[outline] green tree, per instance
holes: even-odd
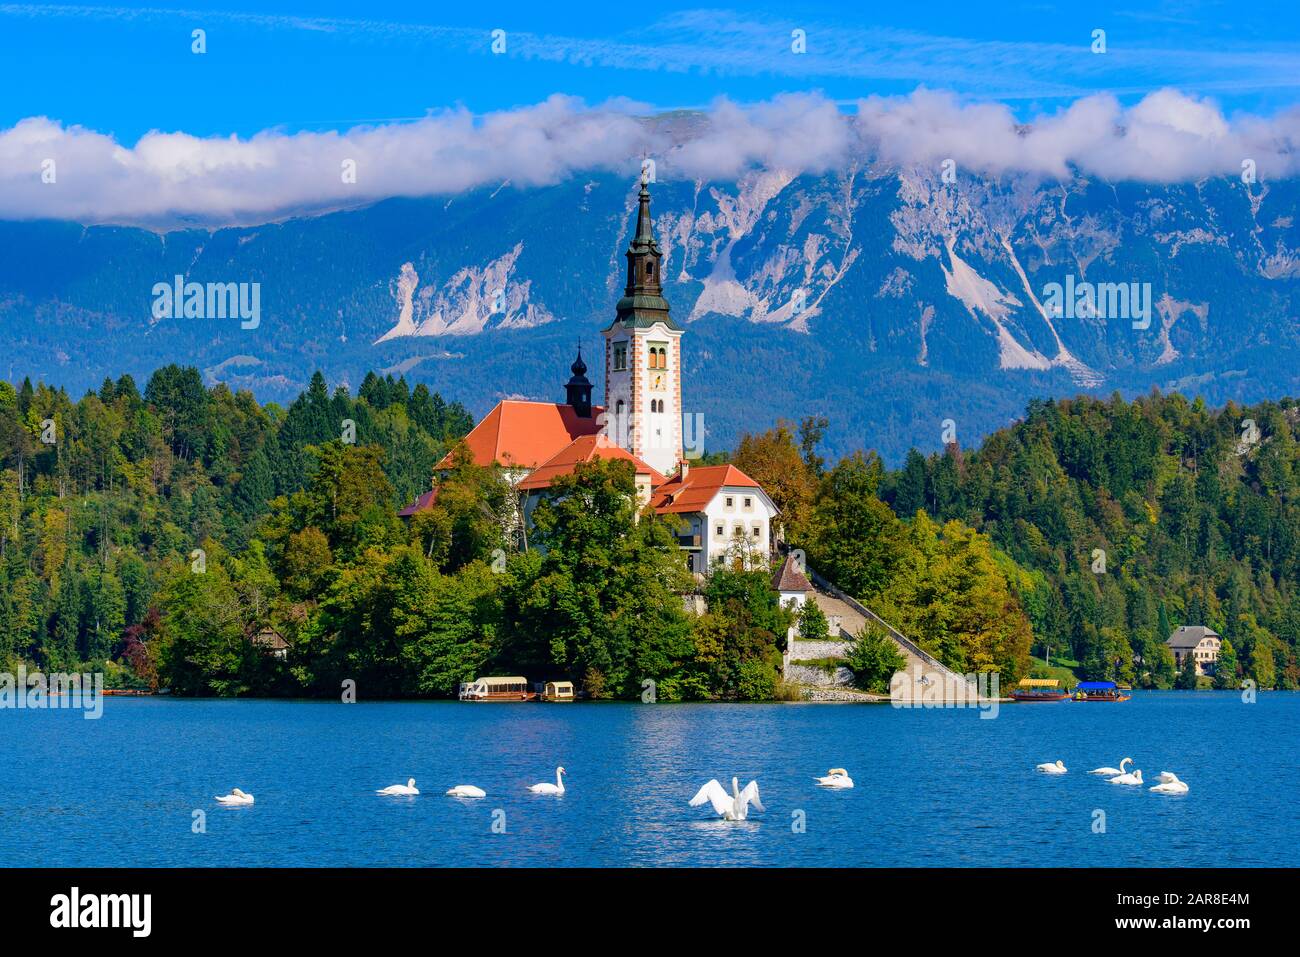
[[[1194,653],[1190,649],[1184,653],[1182,662],[1174,684],[1175,688],[1181,690],[1195,690],[1198,685],[1198,677]]]
[[[1221,644],[1214,674],[1214,687],[1218,689],[1235,689],[1238,685],[1238,677],[1237,673],[1238,663],[1236,653],[1230,641],[1224,639]]]
[[[824,613],[816,601],[811,596],[800,605],[798,617],[798,630],[800,638],[807,641],[824,641],[830,638],[829,623]]]
[[[853,672],[855,684],[861,689],[877,693],[889,693],[890,682],[894,674],[905,669],[906,661],[895,643],[884,630],[878,626],[869,623],[863,627],[850,646],[846,658],[847,665]]]

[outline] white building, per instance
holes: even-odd
[[[761,487],[741,470],[731,465],[692,467],[683,459],[677,475],[656,487],[650,501],[657,514],[674,514],[684,523],[678,542],[687,554],[688,569],[698,574],[705,573],[720,561],[733,559],[749,567],[765,567],[769,564],[772,522],[778,511]]]
[[[1181,668],[1187,655],[1193,656],[1197,676],[1214,673],[1223,639],[1212,629],[1201,625],[1189,626],[1184,625],[1178,628],[1170,635],[1166,642],[1173,653],[1176,667]]]

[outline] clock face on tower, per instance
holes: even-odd
[[[650,384],[651,382],[651,388],[656,391],[663,391],[665,387],[665,374],[662,372],[656,372],[651,375]]]

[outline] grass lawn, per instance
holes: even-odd
[[[1029,677],[1040,678],[1055,678],[1059,680],[1063,689],[1073,688],[1080,679],[1074,670],[1079,663],[1057,657],[1053,657],[1050,667],[1044,659],[1032,655],[1030,659],[1031,665]]]

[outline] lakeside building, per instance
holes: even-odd
[[[1196,625],[1178,627],[1169,637],[1166,643],[1173,652],[1176,667],[1181,668],[1187,655],[1192,655],[1196,665],[1196,673],[1200,675],[1213,673],[1217,662],[1222,641],[1218,633],[1205,626]]]
[[[605,405],[593,405],[592,387],[580,349],[571,367],[563,404],[510,399],[499,402],[463,439],[476,465],[499,464],[516,493],[514,522],[521,531],[530,528],[532,513],[558,477],[571,474],[579,464],[604,458],[631,462],[634,472],[639,506],[681,520],[678,542],[689,570],[699,578],[725,556],[734,556],[750,567],[768,567],[772,557],[774,520],[779,510],[757,482],[733,465],[692,467],[683,451],[682,372],[682,329],[674,322],[660,282],[662,253],[654,237],[648,185],[643,176],[638,198],[636,226],[628,248],[626,284],[613,321],[603,332],[605,371]],[[399,513],[404,519],[433,506],[437,497],[437,485]],[[436,476],[452,466],[451,452],[434,467]]]
[[[287,659],[290,646],[288,642],[278,630],[268,626],[246,636],[246,640],[264,654],[281,659]]]

